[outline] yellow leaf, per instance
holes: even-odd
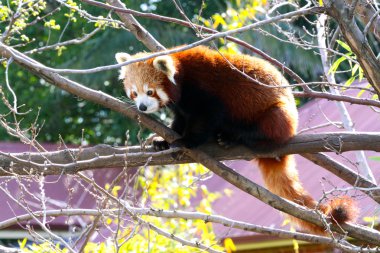
[[[371,223],[377,221],[379,218],[376,216],[365,216],[367,217],[363,217],[363,221],[368,222],[366,223]]]
[[[289,224],[290,224],[290,220],[288,219],[284,219],[283,224],[282,222],[281,226],[285,226]]]
[[[298,240],[293,239],[292,241],[294,250],[295,253],[299,253],[299,245],[297,241]]]
[[[234,192],[230,189],[226,189],[228,188],[224,189],[224,192],[227,197],[231,197],[233,193]]]
[[[359,98],[364,94],[366,90],[361,90],[357,95],[358,99]],[[364,87],[369,88],[372,86],[369,84],[368,84]]]
[[[319,0],[319,5],[322,6],[323,6],[323,0]]]
[[[20,249],[24,249],[27,242],[27,238],[24,238],[22,242],[19,241],[19,243],[18,241]]]
[[[209,193],[209,192],[206,185],[201,185],[201,187],[200,187],[203,194],[207,196]]]
[[[232,239],[230,238],[226,238],[224,241],[224,246],[227,253],[230,253],[236,251],[236,247]]]
[[[112,195],[116,197],[118,196],[118,192],[121,188],[121,186],[114,186],[114,188],[112,190]]]

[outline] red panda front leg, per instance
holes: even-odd
[[[175,112],[173,121],[170,127],[170,128],[176,132],[181,136],[183,136],[185,129],[187,124],[186,123],[187,121],[185,117],[179,113],[177,112]],[[160,151],[165,150],[170,148],[170,144],[165,140],[161,137],[155,137],[153,140],[153,146],[156,151]]]
[[[186,120],[186,124],[183,135],[182,137],[178,139],[169,146],[174,147],[178,147],[182,146],[188,148],[194,148],[208,141],[212,135],[212,128],[209,121],[205,118],[199,115],[191,116]]]

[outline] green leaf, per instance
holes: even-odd
[[[343,56],[342,56],[334,62],[331,67],[328,73],[330,74],[331,73],[335,73],[339,66],[343,61],[347,60],[347,58]]]
[[[359,81],[361,81],[363,79],[364,75],[363,69],[360,67],[359,70]]]
[[[354,76],[359,68],[361,66],[359,64],[355,64],[353,68],[352,69],[352,76]]]
[[[337,40],[337,43],[345,49],[350,52],[352,52],[352,51],[349,45],[344,42],[340,40]]]
[[[358,98],[362,96],[366,90],[361,90],[357,95]],[[366,88],[370,88],[371,86],[372,85],[368,84],[364,87]]]
[[[364,94],[365,90],[361,90],[357,95],[357,98],[359,98]]]
[[[351,70],[353,67],[352,68],[352,63],[351,59],[355,57],[351,57],[352,53],[353,52],[349,52],[349,53],[344,54],[346,55],[348,59],[348,63],[349,63]]]
[[[353,76],[347,80],[344,86],[348,87],[349,86],[355,81],[356,77],[357,76]]]

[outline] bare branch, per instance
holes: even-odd
[[[33,60],[31,61],[25,56],[19,53],[12,55],[15,50],[11,50],[6,46],[0,43],[0,53],[7,58],[14,56],[15,62],[49,82],[56,86],[84,99],[94,102],[121,113],[124,115],[136,120],[138,118],[141,124],[162,136],[171,143],[179,137],[176,133],[146,115],[139,114],[136,109],[128,107],[120,101],[106,94],[85,87],[79,84],[61,76],[58,74],[38,67]],[[242,190],[279,210],[290,214],[296,217],[320,226],[323,226],[320,215],[308,209],[273,194],[261,186],[240,175],[235,171],[221,163],[216,161],[206,154],[201,151],[184,149],[185,152],[194,160],[201,163],[216,174],[237,187]],[[380,232],[367,228],[351,224],[345,224],[340,226],[332,225],[333,230],[341,233],[343,228],[348,235],[376,245],[379,244]]]
[[[380,15],[380,10],[379,10],[377,11],[376,11],[368,22],[363,31],[365,37],[367,36],[368,32],[371,27],[373,28],[373,26],[372,26],[376,19],[377,20],[378,20],[380,24],[380,20],[379,13]],[[380,35],[373,34],[377,37],[380,38]]]
[[[70,45],[75,45],[80,44],[86,41],[96,34],[96,33],[100,31],[100,28],[96,28],[91,32],[87,34],[83,35],[83,37],[70,40],[58,43],[55,44],[42,47],[25,52],[25,54],[32,54],[47,50],[56,49],[59,47]]]
[[[355,54],[367,78],[378,94],[380,94],[380,64],[372,50],[369,45],[364,35],[355,22],[355,20],[349,17],[349,5],[343,0],[323,0],[328,15],[332,16],[338,23],[342,33],[351,49]]]
[[[52,72],[64,74],[86,74],[115,69],[118,69],[123,66],[137,62],[146,60],[163,55],[171,54],[193,48],[219,38],[223,38],[227,36],[244,32],[252,29],[284,19],[323,11],[325,9],[318,7],[314,7],[295,11],[284,14],[268,19],[257,22],[240,28],[229,30],[230,31],[216,33],[211,35],[206,38],[197,41],[188,45],[179,47],[161,52],[151,54],[147,56],[143,57],[137,59],[129,60],[123,63],[99,67],[88,69],[57,69],[51,68],[40,64],[35,68],[46,70]],[[11,51],[12,56],[15,57],[16,53],[19,57],[23,56],[15,50],[9,47],[7,47],[7,51]],[[0,42],[0,47],[6,47],[5,45]],[[28,60],[37,63],[35,60],[30,59]]]
[[[312,90],[308,91],[302,92],[295,92],[292,94],[296,97],[305,97],[320,98],[337,101],[347,102],[352,104],[356,104],[372,106],[380,108],[380,102],[375,100],[362,98],[353,97],[345,95],[338,95],[325,92],[320,92]]]
[[[302,154],[300,155],[320,166],[326,169],[332,173],[345,181],[351,185],[355,187],[361,187],[369,190],[363,191],[363,192],[380,204],[380,191],[378,188],[378,186],[342,164],[335,161],[324,154],[318,154]]]
[[[142,25],[130,14],[121,13],[117,13],[121,20],[129,30],[130,32],[134,34],[134,36],[152,51],[160,51],[165,49]],[[125,6],[121,1],[117,0],[107,0],[106,2],[112,6],[123,9]]]
[[[293,232],[285,230],[251,224],[249,223],[231,219],[218,215],[214,215],[198,212],[190,212],[177,210],[173,211],[162,210],[158,210],[150,208],[143,208],[129,207],[128,209],[136,215],[143,215],[166,218],[177,218],[193,220],[202,220],[205,222],[217,223],[229,228],[233,228],[275,236],[282,238],[290,238],[316,243],[329,245],[346,250],[348,252],[358,252],[359,248],[343,240],[339,241],[335,239],[321,236],[313,235],[297,232]],[[86,215],[95,216],[107,216],[111,215],[113,216],[119,211],[114,209],[104,209],[100,210],[94,209],[61,209],[57,210],[47,210],[45,215],[50,217]],[[0,229],[3,229],[13,225],[33,219],[32,214],[25,214],[0,222]],[[32,213],[36,217],[40,217],[45,214],[41,211]],[[371,249],[361,251],[363,252],[378,252]]]
[[[327,15],[323,14],[318,17],[317,29],[318,31],[318,43],[321,48],[320,53],[324,74],[328,81],[328,82],[335,83],[335,78],[334,73],[330,73],[331,63],[328,58],[328,53],[326,49],[322,49],[327,47],[327,37],[326,35],[327,31],[326,27]],[[355,154],[361,174],[366,175],[367,178],[376,184],[376,180],[369,166],[365,155],[363,151],[356,151]],[[340,101],[335,103],[338,108],[339,113],[345,129],[352,132],[355,132],[354,124],[346,106],[342,101]],[[339,91],[336,87],[331,86],[329,88],[332,94],[339,96],[341,95]],[[356,2],[352,4],[352,13],[356,6]]]
[[[366,27],[368,26],[367,30],[372,32],[375,37],[379,42],[380,40],[380,16],[378,16],[379,12],[374,8],[373,7],[371,1],[361,0],[359,0],[357,4],[355,10],[355,14],[356,12],[357,16]],[[353,0],[347,0],[347,3],[351,4]]]
[[[162,21],[177,24],[191,28],[195,28],[199,31],[209,32],[214,34],[219,32],[218,31],[210,28],[199,25],[183,20],[165,16],[159,15],[152,13],[148,13],[140,12],[133,10],[125,8],[120,8],[113,6],[107,5],[103,3],[91,0],[81,0],[83,2],[109,10],[113,10],[119,13],[124,13],[133,15]],[[287,73],[295,80],[299,83],[304,83],[301,77],[297,75],[297,74],[282,63],[271,57],[261,50],[251,45],[246,42],[231,36],[225,36],[226,39],[236,43],[259,55],[281,69],[282,69]],[[322,12],[322,9],[319,10]]]

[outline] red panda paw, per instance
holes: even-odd
[[[357,219],[359,212],[359,210],[355,201],[351,198],[347,196],[344,196],[331,200],[329,204],[329,211],[328,215],[330,216],[332,221],[339,224],[346,222],[353,222]]]
[[[217,139],[217,144],[223,148],[227,149],[231,148],[234,144],[234,143],[223,135],[219,133],[217,136],[216,141]]]
[[[159,136],[153,138],[153,142],[152,142],[154,150],[159,151],[165,150],[169,149],[169,143],[161,137],[157,137]]]

